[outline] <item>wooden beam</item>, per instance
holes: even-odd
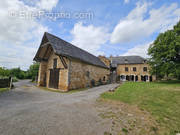
[[[62,63],[65,69],[67,69],[67,65],[63,57],[61,56],[59,56]]]
[[[50,42],[47,42],[43,44],[39,47],[44,47],[50,44]]]

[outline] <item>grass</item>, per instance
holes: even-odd
[[[10,89],[8,88],[0,88],[0,93],[5,92],[6,91]]]
[[[54,89],[43,87],[37,87],[43,90],[50,91],[51,92],[64,93],[68,93],[69,94],[78,92],[83,91],[88,89],[89,88],[84,88],[76,89],[68,91],[62,91]]]
[[[110,92],[103,93],[101,96],[102,98],[121,101],[127,103],[131,104],[136,105],[140,108],[149,111],[155,119],[161,128],[160,134],[175,135],[176,133],[180,133],[180,81],[166,81],[162,82],[154,82],[150,83],[140,82],[127,82],[119,87],[114,93]]]

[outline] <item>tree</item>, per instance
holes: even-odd
[[[35,79],[38,75],[39,67],[39,63],[35,62],[31,65],[30,66],[27,72],[27,78],[32,79],[33,82]]]
[[[162,78],[166,76],[167,77],[170,75],[176,78],[180,79],[180,22],[178,22],[178,24],[174,26],[173,30],[169,30],[164,33],[159,34],[159,35],[152,45],[150,46],[148,50],[148,54],[150,55],[149,63],[151,67],[151,73],[157,75],[157,77]]]
[[[25,71],[21,70],[20,67],[18,68],[14,68],[10,70],[10,76],[15,77],[17,77],[19,79],[26,79]]]
[[[1,67],[0,68],[0,76],[5,77],[9,76],[10,72],[8,69]]]

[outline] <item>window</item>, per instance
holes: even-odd
[[[53,68],[57,68],[57,59],[58,58],[54,59],[53,64]]]
[[[128,71],[128,67],[125,67],[125,71]]]
[[[125,63],[128,63],[128,61],[129,60],[125,59]]]
[[[104,82],[106,79],[104,75],[103,80]]]
[[[147,67],[144,67],[143,70],[145,72],[147,72]]]
[[[86,73],[86,75],[89,79],[90,75],[90,72],[88,71]]]
[[[136,72],[136,67],[133,67],[133,71]]]

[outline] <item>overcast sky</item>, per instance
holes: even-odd
[[[0,66],[7,67],[7,68],[20,67],[25,70],[32,64],[34,56],[40,44],[43,35],[45,31],[56,35],[65,40],[70,42],[79,47],[86,50],[95,55],[104,55],[108,56],[113,55],[115,56],[120,55],[139,55],[147,58],[147,50],[149,46],[156,38],[158,34],[172,28],[180,19],[180,1],[178,0],[124,0],[49,0],[0,0],[0,7]]]

